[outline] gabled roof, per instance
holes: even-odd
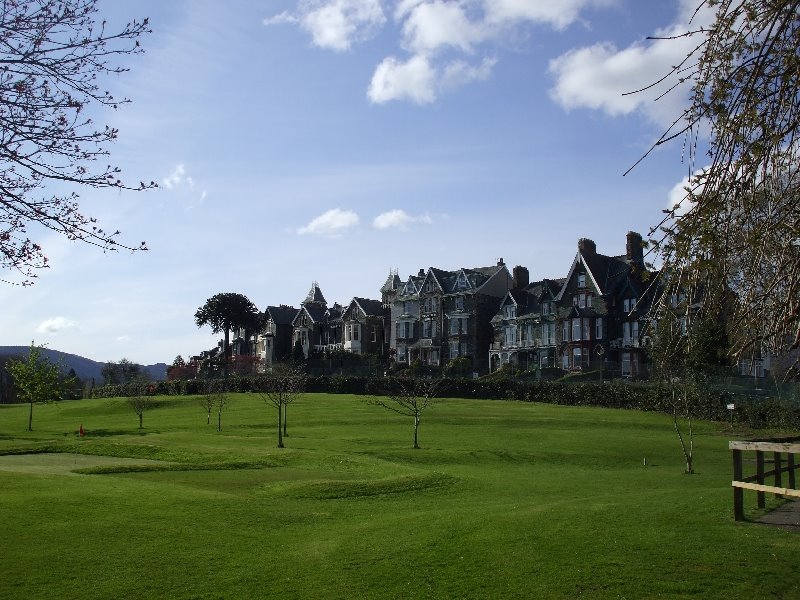
[[[401,289],[400,294],[404,296],[418,294],[421,287],[421,284],[424,279],[424,277],[415,276],[411,275],[408,279],[404,285]]]
[[[591,240],[581,240],[579,244],[579,249],[574,259],[567,276],[564,280],[556,298],[559,302],[562,299],[568,283],[572,278],[577,268],[583,266],[599,294],[604,296],[613,294],[620,285],[628,276],[631,270],[631,264],[623,257],[614,257],[597,253]],[[580,248],[580,246],[583,241],[590,241],[591,247]]]
[[[296,325],[298,319],[302,314],[306,314],[313,323],[322,323],[325,319],[327,310],[325,307],[315,303],[310,303],[306,304],[304,303],[293,319],[292,324]]]
[[[292,323],[299,310],[294,307],[286,305],[281,305],[279,306],[268,306],[265,311],[265,315],[276,324],[281,325],[287,325]]]
[[[384,310],[383,305],[380,301],[358,297],[354,297],[351,302],[343,313],[343,317],[348,316],[356,306],[366,317],[384,317]]]

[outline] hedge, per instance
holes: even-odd
[[[454,378],[443,380],[436,391],[439,397],[537,402],[569,406],[587,406],[673,413],[672,393],[666,385],[652,382],[633,383],[617,380],[605,383],[566,383],[546,381],[531,382],[508,379],[481,379]],[[713,386],[704,386],[701,394],[689,393],[688,414],[694,418],[718,421],[726,421],[732,418],[755,429],[765,428],[800,429],[800,402],[750,396],[743,393],[736,393]],[[305,380],[305,391],[315,393],[370,395],[386,395],[389,390],[397,389],[398,377],[375,378],[352,376],[308,376]],[[204,392],[208,380],[158,381],[152,390],[154,395],[198,395]],[[93,389],[93,397],[127,397],[131,391],[126,385],[110,385]],[[225,387],[231,392],[248,392],[254,389],[255,377],[230,377]],[[733,416],[726,407],[734,404]]]

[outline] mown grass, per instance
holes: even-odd
[[[660,414],[476,400],[445,400],[425,414],[420,430],[421,450],[412,450],[411,422],[350,396],[306,395],[289,407],[288,448],[277,450],[277,416],[256,395],[237,395],[223,414],[223,431],[207,426],[203,410],[193,398],[162,398],[158,408],[144,414],[144,431],[123,399],[78,401],[34,408],[34,432],[26,432],[26,407],[0,407],[0,454],[17,454],[0,458],[0,529],[3,533],[0,598],[262,598],[800,598],[795,568],[800,555],[798,534],[732,520],[729,439],[736,436],[723,424],[697,423],[696,475],[684,476],[682,458],[669,418]],[[9,466],[10,458],[23,460],[29,467]],[[69,454],[81,455],[72,469]],[[76,436],[81,423],[89,435]]]

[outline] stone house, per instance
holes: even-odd
[[[388,352],[388,340],[386,336],[386,323],[389,318],[389,312],[381,301],[369,299],[354,297],[342,314],[341,318],[343,334],[343,350],[359,354],[372,354],[384,357]]]
[[[488,352],[493,336],[491,321],[511,285],[511,276],[502,259],[494,266],[448,271],[432,267],[409,278],[395,297],[391,311],[391,320],[394,326],[396,361],[411,364],[417,360],[426,365],[443,366],[455,358],[464,357],[470,361],[474,372],[487,373],[489,369]]]

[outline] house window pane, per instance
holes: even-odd
[[[572,340],[581,340],[581,319],[576,318],[572,320]]]
[[[590,338],[590,319],[584,319],[582,320],[583,330],[583,339],[585,340],[589,340]]]
[[[575,347],[577,348],[573,348],[573,368],[580,368],[581,366],[581,348],[579,347]]]
[[[601,340],[603,337],[602,329],[603,321],[602,317],[598,317],[595,322],[595,339]]]

